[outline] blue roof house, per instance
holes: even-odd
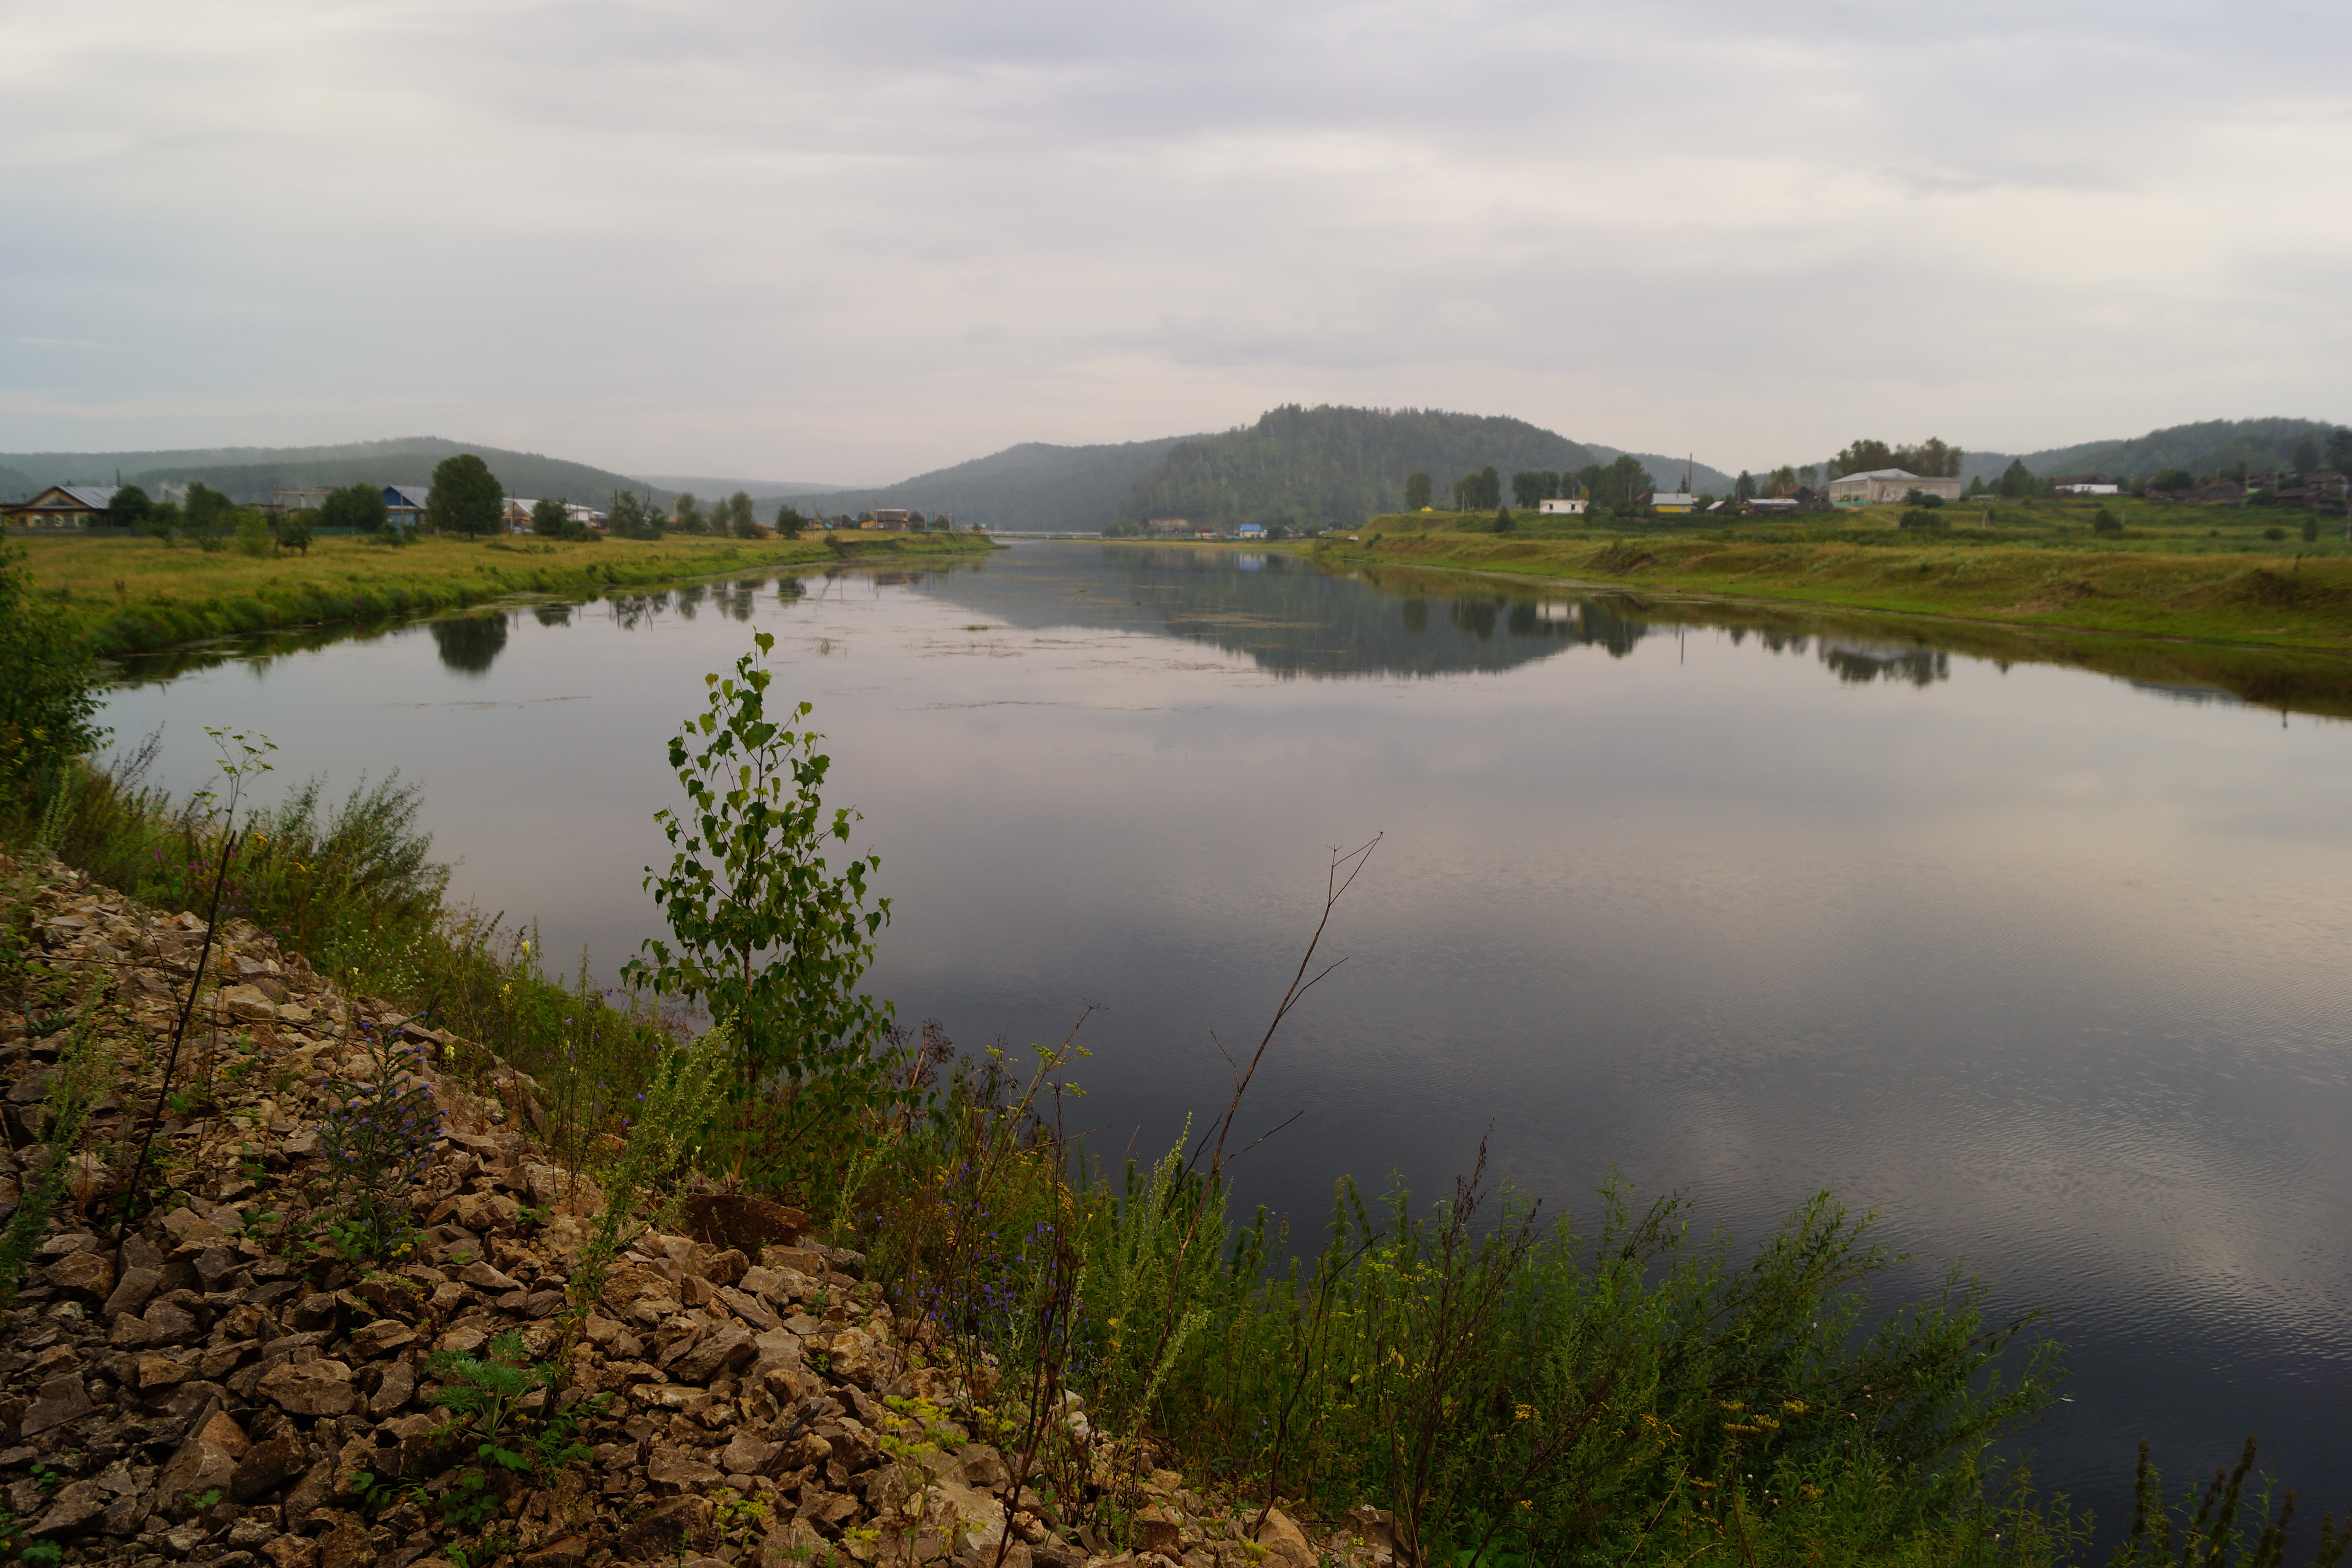
[[[390,525],[415,530],[420,526],[425,513],[429,487],[386,485],[383,491]]]

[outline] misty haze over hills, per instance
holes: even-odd
[[[0,498],[21,500],[50,485],[135,483],[151,491],[164,483],[203,482],[241,502],[266,500],[276,488],[341,486],[358,482],[426,486],[438,461],[464,451],[481,456],[509,496],[560,498],[601,507],[615,490],[648,489],[637,479],[583,463],[425,436],[310,447],[223,447],[94,453],[0,453]],[[677,491],[655,488],[655,498],[667,503]]]
[[[482,455],[509,494],[604,504],[618,489],[649,492],[666,505],[687,490],[707,500],[743,490],[761,501],[788,500],[806,513],[830,516],[889,506],[954,514],[960,522],[1011,531],[1094,531],[1111,522],[1171,515],[1225,524],[1247,521],[1353,523],[1402,506],[1404,475],[1428,471],[1442,502],[1454,479],[1492,464],[1506,479],[1518,468],[1566,472],[1625,455],[1609,445],[1578,442],[1520,419],[1415,410],[1291,405],[1223,432],[1083,447],[1031,442],[888,485],[849,489],[807,482],[674,475],[635,477],[585,463],[429,437],[304,447],[220,447],[114,452],[0,454],[0,499],[21,500],[52,484],[135,482],[146,488],[200,480],[241,500],[265,500],[273,488],[369,482],[425,485],[440,459],[465,450]],[[2021,454],[2037,476],[2095,472],[2126,481],[2179,468],[2200,477],[2242,462],[2252,468],[2290,465],[2300,441],[2326,447],[2334,425],[2299,417],[2184,423],[2134,437],[2089,442]],[[1633,453],[1662,490],[1682,484],[1687,460],[1664,454]],[[1995,479],[2020,454],[1968,451],[1960,477]],[[1690,463],[1691,484],[1701,492],[1727,493],[1733,476],[1706,463]]]

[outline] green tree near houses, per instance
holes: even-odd
[[[1546,470],[1520,470],[1514,473],[1511,482],[1514,501],[1522,510],[1536,510],[1543,500],[1555,498],[1559,494],[1561,478],[1559,473]]]
[[[278,547],[297,551],[306,557],[309,545],[312,542],[320,513],[316,509],[295,509],[278,521],[275,529]]]
[[[1432,503],[1432,478],[1427,472],[1416,471],[1407,475],[1404,483],[1404,508],[1409,511],[1415,511],[1429,508]]]
[[[747,492],[740,489],[718,504],[713,514],[713,530],[740,539],[754,539],[761,537],[764,531],[756,521],[753,501]]]
[[[442,460],[434,470],[425,511],[426,525],[438,531],[462,533],[470,537],[493,533],[500,528],[505,500],[503,489],[483,458],[473,453],[460,453]]]
[[[153,502],[142,488],[134,483],[118,486],[108,503],[107,515],[112,525],[139,529],[146,523],[153,510]]]
[[[531,528],[535,535],[546,538],[560,538],[564,536],[569,520],[569,509],[564,500],[550,498],[535,500],[531,512]]]
[[[1998,483],[1998,492],[2005,499],[2021,499],[2032,496],[2038,489],[2038,480],[2021,458],[2015,458],[2004,470]]]
[[[210,551],[218,549],[225,542],[224,536],[231,525],[235,506],[227,495],[199,481],[190,483],[184,507],[186,531],[196,539],[201,548]]]
[[[780,502],[774,523],[775,531],[782,537],[795,539],[800,537],[808,521],[790,502]]]
[[[331,491],[323,500],[318,514],[320,527],[345,528],[359,535],[373,535],[382,532],[389,521],[389,512],[382,489],[371,483],[360,482]]]
[[[677,496],[675,505],[675,527],[677,531],[690,533],[701,533],[707,531],[708,521],[696,496],[691,492],[683,492]]]

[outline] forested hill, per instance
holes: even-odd
[[[2308,440],[2324,461],[2336,425],[2302,418],[2272,417],[2238,420],[2210,420],[2161,428],[2137,437],[2091,442],[2021,455],[2028,468],[2040,477],[2096,473],[2119,480],[2149,478],[2165,469],[2179,468],[2202,478],[2243,462],[2250,468],[2296,468],[2296,447]],[[1995,480],[2018,454],[1986,452],[1967,455],[1961,476]]]
[[[0,469],[17,470],[27,491],[64,483],[111,484],[118,475],[152,491],[161,483],[199,480],[241,501],[265,500],[278,486],[343,485],[362,481],[382,484],[429,484],[435,466],[446,457],[467,451],[481,455],[509,496],[557,497],[602,505],[615,490],[648,488],[627,476],[575,462],[428,437],[310,447],[235,447],[100,453],[0,454]],[[656,487],[656,498],[666,502],[675,497]],[[0,471],[0,482],[15,483]]]
[[[1071,447],[1027,442],[977,459],[879,488],[812,495],[795,503],[811,515],[855,514],[878,506],[951,512],[959,523],[999,530],[1064,531],[1099,530],[1115,513],[1122,497],[1185,437],[1173,437],[1139,442]]]
[[[1182,517],[1207,526],[1283,522],[1294,526],[1351,525],[1402,506],[1405,477],[1417,471],[1430,474],[1435,495],[1445,498],[1456,478],[1496,468],[1507,495],[1510,476],[1518,470],[1571,471],[1617,458],[1616,448],[1583,445],[1519,419],[1414,409],[1379,409],[1289,405],[1267,412],[1255,425],[1181,442],[1120,501],[1116,521],[1131,525],[1153,517]],[[1662,487],[1680,483],[1684,461],[1635,453]],[[1700,484],[1728,482],[1703,465],[1696,473]]]

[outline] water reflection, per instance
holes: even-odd
[[[1824,638],[1820,646],[1821,661],[1834,671],[1842,682],[1864,685],[1877,680],[1904,681],[1921,689],[1949,679],[1949,654],[1941,649]]]
[[[438,619],[428,624],[441,662],[450,669],[471,675],[485,674],[506,646],[509,630],[506,615],[493,614]]]
[[[690,622],[671,593],[614,592],[552,618],[511,611],[493,670],[437,667],[449,630],[311,632],[183,654],[184,668],[253,652],[246,669],[110,694],[106,721],[129,737],[168,721],[163,780],[183,791],[215,775],[203,724],[270,729],[295,777],[318,766],[419,777],[460,898],[546,921],[548,946],[613,963],[657,930],[639,872],[666,850],[647,814],[673,796],[665,739],[748,641],[734,607],[771,632],[783,689],[818,701],[841,803],[860,806],[899,915],[871,983],[962,1040],[1060,1038],[1078,997],[1108,1002],[1087,1118],[1110,1149],[1167,1147],[1187,1109],[1223,1102],[1230,1082],[1207,1032],[1256,1024],[1286,984],[1328,844],[1392,835],[1337,940],[1355,962],[1287,1034],[1263,1089],[1270,1117],[1307,1110],[1236,1193],[1312,1225],[1339,1170],[1441,1193],[1491,1130],[1499,1169],[1570,1204],[1613,1167],[1647,1191],[1683,1184],[1747,1237],[1818,1185],[1885,1210],[1919,1290],[1954,1257],[1991,1270],[2009,1307],[2058,1306],[2081,1397],[2036,1438],[2045,1477],[2114,1507],[2140,1435],[2191,1468],[2207,1436],[2259,1429],[2284,1473],[2341,1491],[2352,1292],[2352,1068],[2342,974],[2352,842],[2340,805],[2352,729],[2266,721],[2245,700],[2348,711],[2342,660],[1659,596],[1397,568],[1327,574],[1292,557],[1070,544],[1025,547],[956,570],[763,574],[707,586]]]
[[[1841,684],[1903,683],[1922,690],[1950,680],[1954,654],[2010,667],[2049,663],[2097,671],[2171,700],[2250,704],[2334,718],[2352,717],[2352,660],[2330,654],[2066,633],[1819,608],[1672,597],[1391,566],[1332,573],[1287,554],[1124,546],[1068,546],[991,570],[988,557],[924,567],[833,565],[801,577],[755,574],[664,590],[614,589],[583,602],[542,601],[529,607],[541,626],[567,626],[597,603],[620,630],[638,630],[672,616],[690,623],[706,604],[737,624],[807,599],[908,587],[950,600],[992,623],[1030,630],[1068,626],[1174,637],[1248,658],[1255,668],[1284,679],[1422,678],[1504,671],[1589,647],[1623,659],[1646,638],[1705,626],[1783,655],[1813,655]],[[266,658],[384,635],[408,623],[390,619],[230,638],[121,661],[124,684],[165,680],[227,660]],[[481,674],[504,647],[507,621],[495,612],[432,623],[443,661],[455,670]]]

